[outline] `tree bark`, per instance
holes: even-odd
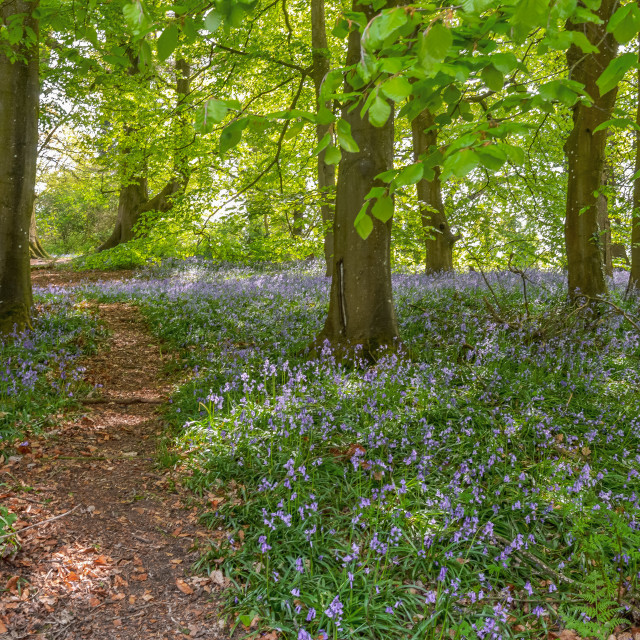
[[[600,243],[605,274],[611,278],[613,274],[611,225],[608,213],[608,199],[605,193],[603,192],[597,196],[596,204],[598,225],[600,232]],[[602,187],[608,185],[609,169],[605,165],[601,180]]]
[[[30,257],[33,259],[50,259],[51,257],[49,253],[44,249],[40,241],[37,231],[36,218],[35,213],[36,209],[35,202],[32,211],[29,233],[29,241]]]
[[[445,214],[442,198],[440,175],[440,170],[437,166],[433,180],[421,179],[416,186],[422,224],[425,235],[426,256],[425,273],[435,273],[453,270],[453,247],[458,238],[452,233]],[[427,152],[429,148],[437,145],[437,131],[432,113],[428,110],[424,110],[412,121],[413,149],[415,162],[420,161],[420,156]]]
[[[383,127],[377,128],[370,124],[365,113],[364,119],[360,115],[361,105],[345,104],[342,109],[342,116],[351,126],[351,132],[360,150],[356,153],[343,152],[338,172],[334,226],[334,256],[329,311],[324,328],[318,337],[320,344],[326,339],[339,351],[351,352],[356,346],[362,346],[365,357],[372,358],[379,347],[395,347],[398,336],[398,327],[392,296],[390,264],[391,220],[384,223],[373,217],[373,230],[367,239],[363,240],[354,228],[354,221],[372,187],[384,185],[374,177],[393,167],[394,128],[392,115]],[[355,29],[349,34],[346,65],[354,65],[360,58],[360,33]],[[354,0],[352,9],[365,12],[370,20],[374,14],[370,5],[360,5]],[[346,77],[345,93],[353,91]]]
[[[634,179],[631,239],[631,268],[629,282],[629,289],[640,289],[640,176]],[[634,169],[636,174],[640,172],[640,62],[640,37],[638,38],[639,54],[639,65],[636,78],[637,86],[637,98],[636,123],[638,127],[635,132],[635,165]]]
[[[334,215],[335,167],[325,163],[326,149],[318,154],[317,163],[317,180],[321,201],[320,208],[324,231],[324,251],[326,266],[326,276],[330,277],[332,272],[334,244],[332,227]],[[317,108],[320,109],[320,91],[323,80],[330,69],[330,60],[326,32],[324,0],[311,0],[312,52],[313,69],[312,74],[316,95]],[[329,131],[330,125],[317,124],[316,128],[318,143]],[[325,107],[330,108],[330,104],[324,104]]]
[[[119,244],[127,242],[135,237],[135,227],[142,214],[152,211],[166,213],[172,208],[174,196],[185,190],[190,177],[190,169],[188,161],[188,155],[185,150],[188,145],[183,134],[179,143],[181,147],[175,151],[173,171],[171,178],[164,188],[153,197],[149,199],[147,178],[139,171],[121,187],[116,225],[111,235],[97,250],[99,252],[113,248]],[[178,95],[178,125],[183,133],[189,125],[182,108],[186,97],[190,89],[190,66],[185,60],[179,59],[176,63],[176,91]],[[130,149],[124,149],[124,155],[130,153]]]
[[[12,62],[3,49],[0,49],[0,164],[0,335],[9,334],[15,329],[21,331],[30,325],[32,298],[30,274],[29,232],[34,200],[38,135],[39,77],[38,22],[32,15],[38,3],[21,0],[0,3],[0,23],[5,24],[12,15],[25,14],[24,25],[33,31],[37,41],[27,44],[23,42],[13,49],[18,58]],[[6,47],[6,41],[0,47]]]
[[[603,130],[593,133],[596,127],[610,119],[617,93],[617,87],[601,96],[596,81],[604,70],[617,55],[617,44],[612,34],[606,32],[607,22],[617,6],[616,0],[603,0],[597,13],[604,24],[585,23],[577,24],[567,23],[567,30],[583,31],[591,43],[598,47],[599,52],[586,55],[577,47],[571,46],[567,53],[571,79],[581,82],[594,103],[589,106],[579,102],[573,109],[573,128],[564,146],[568,164],[568,184],[566,206],[565,233],[568,273],[568,286],[570,298],[575,299],[585,296],[597,296],[607,293],[607,288],[603,268],[601,230],[598,219],[597,193],[603,185],[607,131]]]

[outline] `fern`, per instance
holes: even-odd
[[[565,627],[574,631],[580,636],[585,637],[608,638],[615,627],[628,622],[621,616],[622,608],[616,598],[617,587],[614,582],[604,580],[600,572],[592,571],[583,582],[583,592],[577,595],[584,601],[584,605],[561,607],[561,613]]]

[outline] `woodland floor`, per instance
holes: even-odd
[[[14,528],[34,527],[19,535],[21,547],[17,554],[0,560],[0,639],[44,638],[51,640],[90,638],[100,639],[229,638],[229,631],[221,618],[218,597],[222,580],[190,575],[189,567],[196,558],[198,542],[212,535],[197,524],[198,507],[169,472],[159,471],[154,464],[157,441],[163,429],[158,407],[167,397],[171,383],[162,368],[171,355],[163,352],[158,341],[149,334],[136,307],[124,304],[100,304],[97,311],[112,333],[107,345],[86,361],[88,382],[101,385],[73,420],[61,415],[58,427],[43,438],[33,439],[0,470],[0,501],[20,517]],[[33,280],[39,284],[73,284],[75,274],[87,281],[87,275],[44,270],[35,271]],[[126,279],[126,273],[108,274]]]

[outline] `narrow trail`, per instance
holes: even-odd
[[[162,372],[166,356],[149,332],[137,308],[124,304],[100,304],[98,312],[112,334],[107,346],[86,361],[88,381],[102,386],[76,421],[62,420],[54,434],[31,442],[0,471],[0,502],[18,515],[17,529],[66,513],[59,519],[36,526],[20,535],[21,549],[17,554],[0,559],[0,639],[44,638],[48,640],[79,639],[116,639],[229,638],[229,631],[220,617],[220,596],[225,583],[221,573],[213,573],[213,578],[190,575],[189,568],[198,555],[197,544],[218,533],[197,526],[197,506],[189,506],[189,495],[176,484],[170,474],[154,467],[156,440],[162,430],[158,408],[167,397],[171,386]]]

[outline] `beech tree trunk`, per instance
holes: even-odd
[[[600,243],[604,270],[606,275],[612,277],[613,273],[611,224],[608,213],[608,199],[605,193],[600,193],[597,198],[596,203],[598,227],[600,231]],[[609,169],[605,165],[601,180],[601,186],[606,186],[609,181]]]
[[[0,3],[0,23],[5,24],[12,15],[25,14],[24,26],[31,29],[36,36],[36,43],[18,44],[14,49],[18,59],[12,63],[0,50],[0,168],[0,334],[10,334],[15,327],[19,332],[30,325],[32,298],[30,273],[29,232],[34,200],[38,135],[38,117],[39,95],[38,22],[32,15],[38,3],[21,0]]]
[[[583,31],[590,42],[599,48],[599,52],[586,55],[577,47],[571,46],[566,55],[571,78],[583,84],[593,103],[590,107],[579,102],[573,109],[573,128],[564,146],[568,164],[568,185],[566,205],[565,236],[568,270],[568,286],[570,298],[576,299],[582,296],[598,296],[606,293],[607,289],[603,267],[601,228],[598,221],[597,196],[593,194],[603,187],[603,173],[605,166],[605,150],[607,131],[603,130],[594,133],[595,128],[610,119],[617,92],[617,87],[601,96],[596,81],[604,70],[617,55],[617,44],[612,34],[606,31],[608,20],[618,5],[616,0],[603,0],[597,13],[604,24],[585,23],[575,24],[567,23],[567,30]]]
[[[113,248],[119,244],[127,242],[135,237],[135,227],[142,214],[152,211],[166,213],[172,208],[174,197],[186,188],[190,175],[188,156],[185,150],[188,145],[184,139],[184,134],[180,143],[181,147],[175,151],[173,172],[169,181],[161,191],[149,200],[147,177],[143,176],[141,170],[134,176],[129,178],[120,191],[118,210],[118,215],[115,227],[111,235],[97,250],[99,252]],[[182,108],[190,87],[190,66],[185,60],[179,59],[176,63],[176,89],[178,96],[178,125],[183,133],[188,126],[188,122]],[[130,149],[125,149],[124,154],[130,153]]]
[[[317,156],[317,180],[321,201],[320,207],[324,230],[324,251],[326,266],[326,276],[330,277],[332,272],[334,244],[332,227],[334,215],[335,165],[326,165],[325,160],[326,149]],[[330,60],[326,32],[324,0],[311,0],[312,52],[313,68],[312,75],[315,87],[317,107],[320,108],[320,90],[323,80],[330,69]],[[317,124],[316,128],[318,143],[328,133],[330,125]],[[323,106],[330,108],[330,103]]]
[[[458,238],[452,233],[445,214],[442,198],[440,175],[440,168],[436,167],[435,176],[432,180],[422,179],[416,185],[422,224],[425,235],[426,256],[425,273],[435,273],[453,270],[453,247]],[[430,147],[437,145],[437,131],[432,113],[428,110],[424,110],[411,122],[413,139],[414,160],[418,163],[420,156],[428,151]]]
[[[640,289],[640,177],[634,180],[631,239],[631,267],[629,283],[628,289]],[[638,40],[639,52],[639,65],[636,78],[637,86],[637,100],[636,123],[640,129],[640,36]],[[636,129],[635,134],[635,173],[640,172],[640,130]]]
[[[29,233],[29,241],[30,257],[34,259],[50,259],[51,257],[49,253],[43,248],[38,236],[37,229],[35,211],[35,204],[33,205]]]
[[[351,126],[351,132],[360,150],[356,153],[343,152],[338,172],[334,226],[334,256],[329,311],[324,328],[318,338],[319,343],[326,339],[339,351],[349,351],[361,344],[365,356],[373,358],[378,347],[395,347],[398,336],[397,320],[393,304],[390,265],[391,219],[386,224],[373,217],[373,230],[367,239],[363,240],[354,228],[354,222],[370,189],[383,183],[375,180],[375,176],[393,167],[394,124],[392,115],[383,127],[377,128],[360,116],[361,107],[348,104],[342,108],[342,116]],[[349,35],[346,66],[353,65],[360,59],[360,34],[354,29]],[[353,11],[364,11],[370,20],[374,14],[370,5],[360,5],[354,0]],[[347,78],[344,93],[352,91]]]

